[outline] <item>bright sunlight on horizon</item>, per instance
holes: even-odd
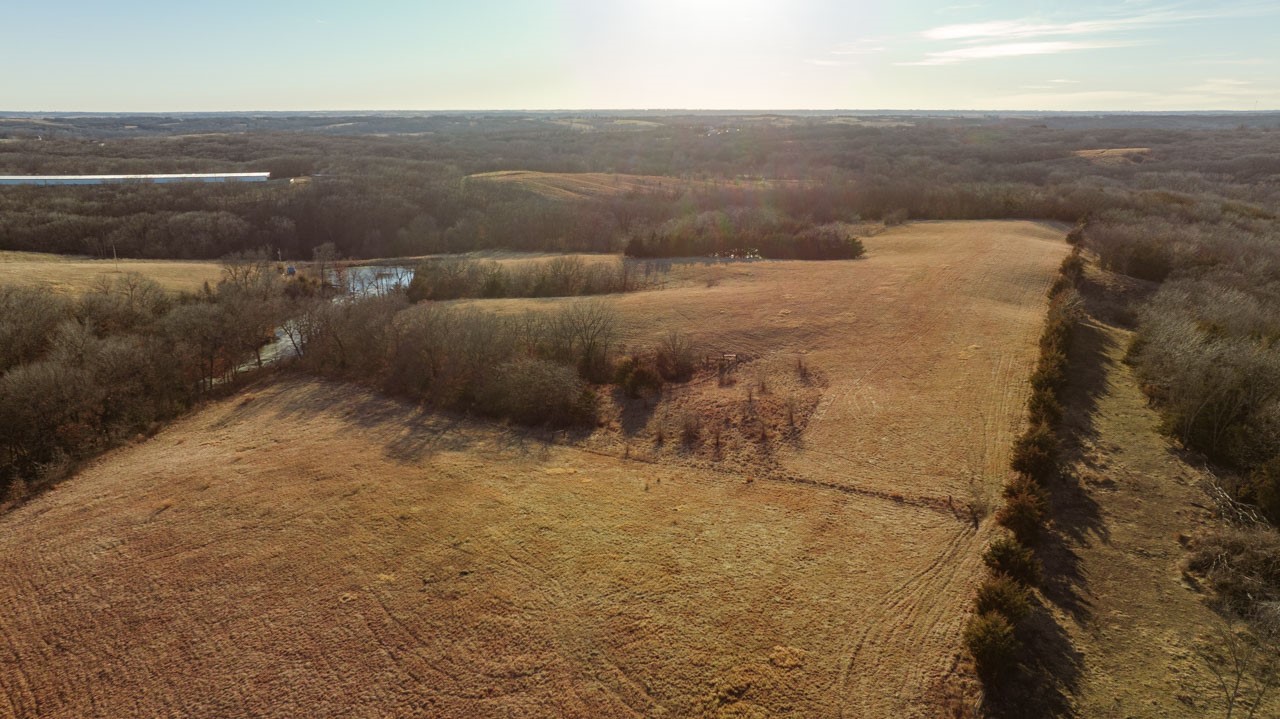
[[[1280,51],[1273,40],[1280,25],[1280,6],[1272,2],[1050,2],[919,0],[892,3],[861,0],[651,0],[647,2],[482,0],[464,3],[390,1],[370,4],[338,0],[266,3],[228,0],[215,6],[128,0],[111,4],[71,0],[60,3],[7,3],[0,31],[0,64],[11,70],[0,79],[0,110],[122,112],[331,110],[704,109],[1099,110],[1103,111],[1268,110],[1280,109]]]

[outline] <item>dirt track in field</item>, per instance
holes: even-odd
[[[688,283],[615,299],[638,344],[679,326],[708,347],[751,354],[761,366],[785,368],[799,355],[825,380],[799,440],[776,443],[760,472],[651,446],[645,427],[608,427],[569,445],[430,414],[342,385],[292,379],[256,388],[177,423],[147,442],[112,453],[53,491],[0,518],[0,687],[0,715],[371,716],[934,716],[940,687],[953,676],[987,525],[975,530],[964,509],[973,497],[997,492],[1024,401],[1050,279],[1065,250],[1061,228],[1029,222],[919,223],[869,239],[867,260],[823,263],[762,262],[687,268]],[[689,401],[733,400],[744,384],[702,389]],[[530,303],[494,301],[495,308],[519,309]]]

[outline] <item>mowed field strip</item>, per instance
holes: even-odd
[[[0,252],[0,284],[42,288],[70,294],[80,294],[96,287],[104,280],[109,281],[131,272],[139,273],[159,283],[167,290],[197,292],[206,281],[215,286],[222,276],[222,265],[213,261],[143,260],[123,259],[119,261],[24,252]]]
[[[148,441],[110,453],[59,487],[0,518],[0,715],[70,717],[141,715],[226,716],[760,716],[931,717],[939,689],[954,670],[990,521],[976,529],[959,506],[976,490],[997,494],[1021,415],[1051,279],[1066,249],[1061,226],[1024,222],[916,223],[867,239],[868,259],[848,262],[761,262],[720,265],[715,283],[690,282],[614,298],[632,342],[647,342],[676,327],[708,346],[767,360],[802,355],[827,383],[800,441],[779,446],[775,463],[760,473],[623,456],[615,428],[550,446],[518,431],[423,412],[350,386],[298,378],[263,384],[181,420]],[[484,303],[507,311],[561,302],[503,300]]]

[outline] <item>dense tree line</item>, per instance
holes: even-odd
[[[624,132],[579,133],[500,118],[462,122],[441,119],[428,137],[340,137],[303,133],[254,133],[122,140],[24,139],[0,143],[0,174],[269,170],[277,177],[315,175],[309,183],[225,186],[0,187],[0,248],[144,257],[212,258],[268,245],[287,259],[305,259],[312,247],[332,241],[342,257],[400,256],[490,248],[618,252],[632,237],[644,242],[696,225],[702,212],[771,216],[779,235],[753,224],[756,235],[728,245],[730,250],[773,238],[778,257],[814,254],[813,246],[791,248],[783,239],[832,222],[897,216],[920,219],[1020,218],[1074,220],[1090,214],[1123,223],[1152,216],[1225,226],[1271,222],[1277,205],[1277,133],[1265,130],[1059,129],[1012,121],[919,120],[915,127],[887,128],[832,124],[819,117],[783,125],[759,118],[669,118],[654,128]],[[555,200],[467,176],[478,172],[514,168],[559,172],[592,171],[668,175],[696,180],[685,193],[633,193],[583,200]],[[1162,273],[1163,243],[1132,236],[1113,252],[1116,266]],[[1151,147],[1143,162],[1093,163],[1071,154],[1080,148],[1136,146]],[[716,178],[767,178],[750,186],[718,185]],[[707,126],[731,127],[739,132],[707,134]]]

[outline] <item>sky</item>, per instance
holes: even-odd
[[[1280,110],[1280,0],[1166,2],[1138,0],[1051,2],[1032,0],[897,0],[417,0],[216,0],[0,0],[0,110],[122,112],[344,110],[730,109],[1075,110]]]

